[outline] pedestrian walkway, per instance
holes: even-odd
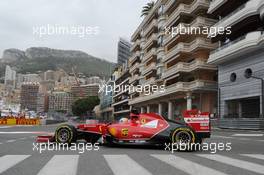
[[[171,166],[175,171],[165,173],[168,174],[178,174],[201,175],[226,175],[230,172],[242,171],[246,174],[264,174],[264,163],[260,163],[264,160],[264,154],[239,154],[235,158],[228,155],[210,154],[193,154],[187,158],[186,158],[184,154],[179,155],[173,154],[149,154],[148,157],[159,161],[159,166]],[[98,160],[102,160],[107,163],[103,165],[101,161],[95,164],[99,167],[89,167],[88,163],[82,161],[82,165],[86,165],[85,167],[79,166],[82,156],[88,156],[86,155],[51,155],[51,158],[46,161],[43,166],[38,169],[35,174],[40,175],[48,175],[52,174],[61,175],[75,175],[79,174],[79,169],[84,167],[87,172],[86,174],[89,174],[89,169],[98,168],[102,166],[108,165],[109,171],[107,174],[122,175],[144,175],[161,174],[162,172],[155,171],[145,164],[142,164],[128,155],[126,154],[113,154],[109,155],[105,154],[106,155],[99,155],[103,159],[95,159]],[[37,155],[5,155],[0,158],[0,174],[10,174],[15,175],[16,173],[23,174],[27,174],[27,173],[21,164],[25,164],[30,159]],[[208,166],[215,163],[223,165],[225,168],[221,170],[218,166],[216,170],[214,166]],[[199,162],[192,160],[195,158],[200,158]],[[36,162],[39,161],[40,163],[39,157],[33,160]]]

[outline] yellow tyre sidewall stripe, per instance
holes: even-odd
[[[191,129],[187,128],[178,128],[174,130],[172,136],[172,143],[175,143],[175,134],[180,131],[182,131],[190,133],[192,136],[192,143],[195,143],[195,135],[193,131]]]

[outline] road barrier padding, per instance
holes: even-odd
[[[0,119],[0,125],[40,125],[40,119],[33,119],[17,118],[2,118],[4,119]]]

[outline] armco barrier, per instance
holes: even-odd
[[[33,119],[17,118],[2,118],[4,119],[0,119],[0,125],[40,125],[40,120],[38,119]]]
[[[0,119],[0,125],[7,125],[7,119]]]

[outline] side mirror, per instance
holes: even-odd
[[[245,70],[244,75],[246,79],[247,77],[247,79],[252,77],[252,72],[253,74],[252,69],[249,68]]]

